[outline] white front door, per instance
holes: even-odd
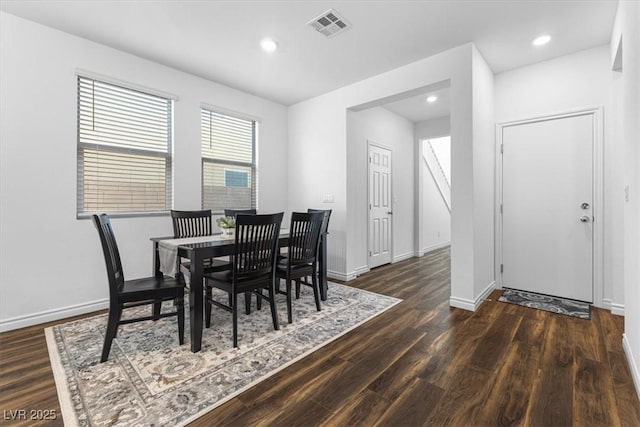
[[[391,240],[392,232],[391,221],[392,215],[391,180],[392,174],[391,151],[375,145],[369,144],[369,262],[369,267],[373,268],[391,262]]]
[[[593,212],[594,194],[593,189],[594,117],[593,113],[547,119],[502,127],[502,286],[579,300],[593,302]]]

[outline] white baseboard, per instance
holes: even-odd
[[[450,246],[451,242],[449,241],[445,241],[447,242],[442,242],[437,244],[426,247],[422,249],[417,252],[416,256],[420,257],[427,253],[449,246]]]
[[[327,271],[327,276],[329,279],[333,279],[345,282],[353,280],[359,276],[370,271],[370,270],[367,266],[363,266],[355,269],[356,270],[346,273],[334,271]]]
[[[611,309],[610,310],[612,314],[620,316],[624,316],[625,314],[625,305],[621,304],[612,303],[611,305]]]
[[[450,304],[448,304],[452,307],[463,309],[469,311],[475,311],[475,306],[474,301],[467,299],[451,296],[450,299]]]
[[[351,280],[356,277],[352,277],[354,273],[349,273],[347,274],[339,272],[333,271],[327,271],[327,275],[328,279],[333,279],[341,281],[345,281]]]
[[[396,256],[393,257],[392,263],[396,263],[402,261],[412,258],[416,256],[416,253],[412,251],[413,252],[407,252],[407,253]]]
[[[609,299],[603,299],[602,302],[603,307],[602,308],[609,310],[612,314],[620,316],[624,316],[625,314],[625,306],[624,304],[620,304],[614,303]]]
[[[497,285],[495,281],[493,281],[473,300],[451,296],[450,299],[450,306],[470,311],[475,311],[480,305],[496,287]]]
[[[353,280],[359,276],[366,273],[370,271],[370,268],[367,266],[361,266],[348,273],[344,273],[335,271],[327,271],[327,276],[329,279],[333,279],[345,282]]]
[[[32,314],[5,319],[0,320],[0,332],[4,332],[66,318],[97,311],[107,309],[109,305],[109,300],[105,299],[57,309],[44,311]]]
[[[370,271],[370,269],[367,265],[356,268],[352,273],[353,277],[354,278]]]
[[[623,347],[632,376],[636,391],[639,398],[640,396],[640,371],[639,366],[631,350],[630,342],[629,344],[626,334],[623,333]]]

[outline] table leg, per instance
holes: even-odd
[[[154,247],[154,277],[162,277],[162,273],[160,270],[160,263],[158,247],[158,241],[153,241]],[[161,302],[157,302],[153,304],[152,314],[154,321],[159,320],[160,316],[162,303]]]
[[[191,259],[190,272],[190,288],[189,292],[190,316],[190,329],[191,351],[195,353],[201,350],[203,326],[203,266],[204,260],[194,251]]]
[[[324,302],[327,300],[328,289],[327,276],[327,237],[326,233],[321,236],[320,246],[320,258],[319,262],[320,266],[319,271],[319,277],[321,298]]]

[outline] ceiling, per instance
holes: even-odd
[[[436,118],[447,116],[450,114],[450,109],[449,88],[444,88],[439,90],[429,91],[423,94],[406,98],[401,100],[389,103],[383,105],[383,107],[415,123]],[[437,97],[436,101],[429,104],[426,100],[427,97],[432,95]]]
[[[469,42],[474,42],[495,73],[608,43],[617,6],[617,1],[595,0],[563,0],[389,1],[263,1],[143,0],[137,1],[1,0],[0,10],[211,80],[287,105],[293,104]],[[332,7],[352,24],[351,28],[332,38],[326,38],[305,24]],[[279,50],[269,55],[260,49],[259,42],[265,36],[275,37],[279,44]],[[534,48],[530,41],[542,32],[553,36],[552,43],[542,48]]]

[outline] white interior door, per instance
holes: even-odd
[[[391,262],[391,245],[392,231],[391,222],[392,215],[391,180],[392,174],[391,151],[381,147],[369,144],[369,267],[373,268]]]
[[[502,128],[503,147],[502,162],[502,280],[505,287],[593,302],[593,184],[594,118],[592,114],[584,114],[513,125]]]

